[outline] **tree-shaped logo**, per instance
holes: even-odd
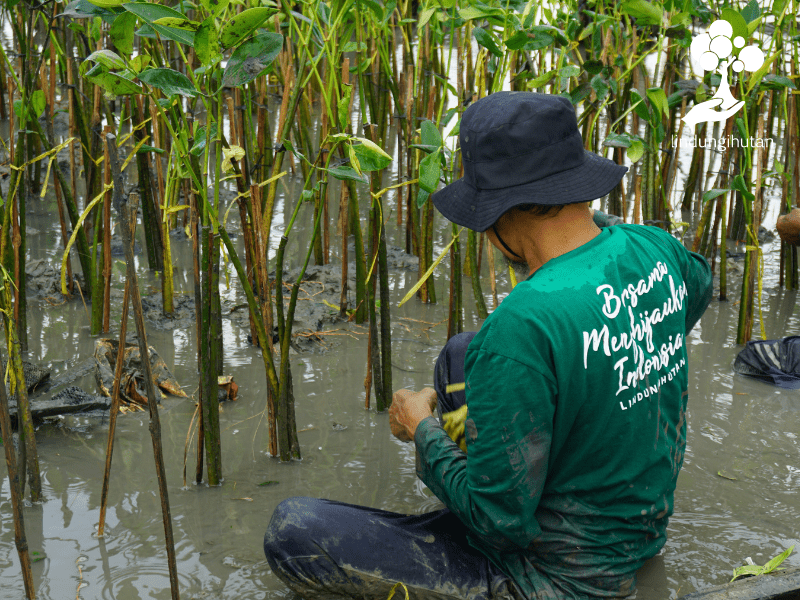
[[[715,71],[720,74],[721,78],[718,90],[711,99],[695,105],[682,119],[689,126],[702,122],[724,121],[744,107],[744,101],[737,101],[731,93],[728,81],[729,68],[739,73],[744,70],[751,72],[760,68],[766,62],[762,50],[753,45],[745,46],[745,39],[740,35],[734,36],[733,27],[729,21],[721,19],[711,24],[706,32],[694,38],[690,48],[690,57],[696,72]]]

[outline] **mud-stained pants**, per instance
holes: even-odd
[[[319,600],[330,598],[348,598],[386,600],[393,585],[402,581],[412,599],[519,599],[519,594],[510,579],[467,542],[465,526],[447,509],[420,515],[405,515],[332,501],[302,497],[286,499],[276,508],[265,535],[264,550],[272,571],[294,591],[304,597]],[[434,382],[440,408],[447,412],[465,403],[465,392],[445,393],[447,384],[464,382],[464,359],[467,346],[475,333],[466,333],[453,337],[441,352],[435,367]],[[403,600],[406,594],[399,589],[395,598]]]

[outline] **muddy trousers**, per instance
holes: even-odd
[[[346,598],[387,600],[392,587],[400,581],[404,584],[411,598],[490,600],[520,598],[513,583],[483,555],[468,544],[466,527],[447,509],[420,515],[406,515],[326,500],[300,497],[285,500],[275,510],[264,538],[264,551],[272,571],[294,591],[303,597],[318,600],[329,598]],[[453,337],[442,351],[437,362],[434,379],[440,404],[445,403],[445,413],[464,401],[464,395],[445,394],[447,384],[463,382],[464,353],[474,333]],[[405,592],[398,588],[395,599],[404,600]]]

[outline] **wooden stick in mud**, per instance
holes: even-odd
[[[149,428],[151,433],[162,511],[172,598],[178,600],[180,596],[178,586],[176,561],[170,509],[161,441],[161,431],[155,387],[151,369],[142,305],[135,268],[131,231],[136,219],[138,203],[138,194],[131,194],[130,201],[125,201],[123,193],[123,181],[119,165],[115,135],[107,134],[110,162],[112,166],[114,185],[114,198],[113,202],[120,214],[122,226],[123,245],[125,250],[127,269],[127,280],[130,284],[130,291],[144,376],[150,414]]]
[[[115,371],[110,412],[109,431],[105,467],[101,495],[101,501],[100,514],[97,535],[101,537],[104,535],[104,529],[110,474],[117,416],[119,412],[120,400],[120,385],[124,355],[130,294],[130,282],[126,278],[118,349],[116,359]]]
[[[16,459],[13,442],[9,410],[5,384],[0,380],[0,433],[5,441],[3,445],[5,452],[14,522],[15,542],[21,565],[26,598],[31,599],[36,598],[31,569],[31,563],[25,531],[19,476],[16,465]]]

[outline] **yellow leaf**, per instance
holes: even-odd
[[[430,276],[449,250],[452,245],[458,238],[463,228],[460,228],[458,234],[456,234],[443,250],[442,252],[426,272],[409,292],[405,296],[397,306],[400,307],[413,296]]]
[[[232,145],[228,148],[223,148],[223,155],[224,159],[221,166],[222,170],[227,173],[233,170],[232,160],[241,160],[245,155],[244,149],[239,146]]]

